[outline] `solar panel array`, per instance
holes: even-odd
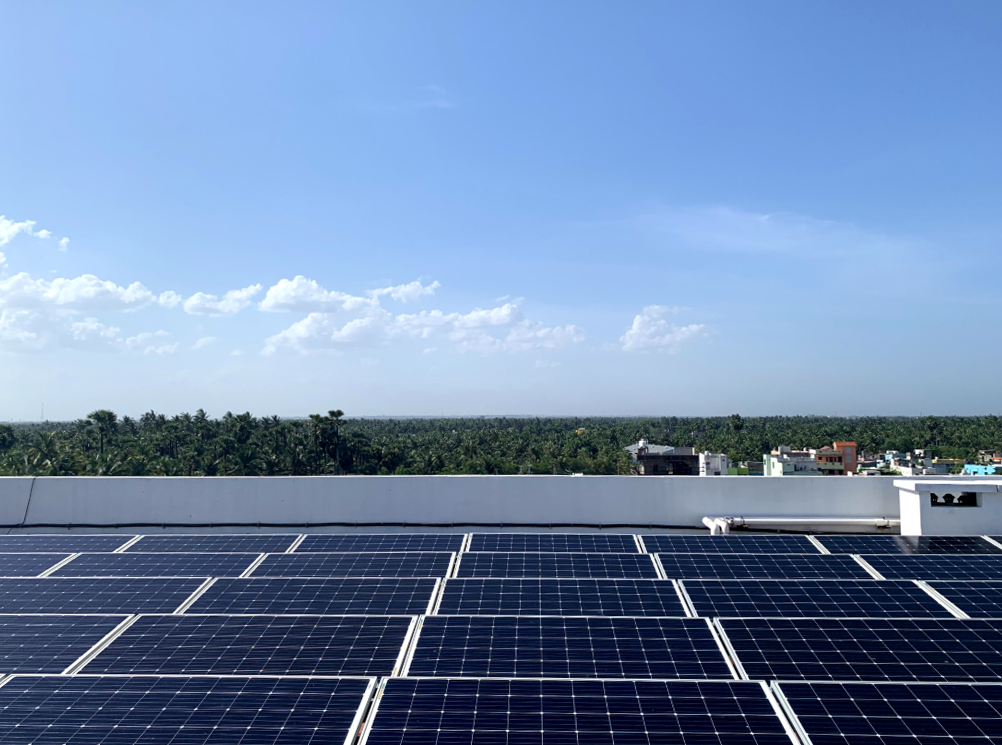
[[[699,745],[866,745],[1002,741],[1002,546],[991,537],[954,537],[630,534],[603,531],[590,533],[205,534],[0,536],[0,743],[317,743],[429,745],[639,743],[675,742]]]

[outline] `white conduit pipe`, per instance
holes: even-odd
[[[801,525],[814,527],[837,526],[873,527],[880,528],[892,528],[900,526],[900,520],[881,517],[859,518],[827,517],[755,517],[751,518],[737,517],[713,517],[707,516],[702,519],[702,523],[708,527],[712,535],[723,534],[728,534],[731,528],[737,527],[762,525],[767,526]]]

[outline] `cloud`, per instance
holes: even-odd
[[[243,351],[239,349],[235,349],[230,352],[230,357],[239,357],[244,355]]]
[[[161,293],[157,299],[158,304],[162,307],[173,308],[180,304],[183,300],[181,295],[174,291],[166,291]]]
[[[641,314],[635,316],[631,326],[620,339],[623,351],[666,351],[670,353],[678,352],[683,345],[706,334],[706,326],[702,324],[692,324],[680,327],[665,320],[664,316],[673,313],[673,309],[667,306],[646,306]]]
[[[158,346],[149,346],[145,348],[144,353],[146,355],[152,355],[161,356],[173,354],[178,349],[178,343],[174,343]]]
[[[298,275],[292,280],[282,279],[268,290],[265,297],[259,305],[260,310],[270,312],[314,312],[351,311],[378,306],[378,299],[359,297],[335,291],[327,291],[314,280]]]
[[[42,279],[33,279],[29,274],[22,272],[0,282],[0,306],[19,308],[40,308],[45,307],[86,312],[126,310],[135,310],[153,303],[156,297],[138,281],[124,288],[89,274],[71,279],[60,278],[49,281]]]
[[[59,247],[58,251],[64,252],[68,251],[68,247],[70,240],[68,237],[62,237],[58,243]]]
[[[263,287],[259,283],[242,289],[229,291],[221,299],[214,295],[198,292],[184,301],[183,308],[186,313],[193,315],[226,316],[233,315],[249,305],[255,295],[259,293]]]
[[[43,239],[50,237],[51,233],[47,230],[34,231],[35,221],[27,220],[20,222],[14,222],[8,219],[4,215],[0,215],[0,246],[5,245],[15,238],[18,234],[22,233]]]
[[[421,355],[431,355],[437,353],[437,347],[427,347],[422,350]]]
[[[0,278],[6,277],[6,272],[7,260],[5,254],[2,252],[0,252]]]
[[[414,302],[425,296],[434,295],[436,289],[442,285],[437,281],[433,281],[431,285],[426,286],[422,285],[420,281],[416,280],[406,284],[384,288],[372,291],[370,295],[374,297],[389,295],[392,299],[404,302]]]
[[[561,363],[559,362],[537,359],[535,362],[535,369],[547,369],[559,367]]]
[[[25,310],[3,309],[0,313],[0,350],[11,351],[35,351],[44,347],[48,340],[48,333],[43,327],[44,318],[37,312]]]
[[[216,337],[202,337],[197,340],[192,347],[193,350],[199,350],[209,346],[218,340]]]

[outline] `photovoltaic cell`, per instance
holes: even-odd
[[[0,554],[0,576],[9,577],[35,577],[69,556],[69,554],[40,553],[36,554],[26,553],[11,553],[7,554]]]
[[[883,554],[1002,554],[1002,549],[990,543],[979,536],[930,536],[862,535],[841,535],[839,536],[818,536],[817,539],[832,553]]]
[[[412,618],[408,617],[260,616],[207,616],[173,615],[141,617],[84,667],[86,673],[137,674],[183,674],[356,675],[392,675]]]
[[[454,552],[460,551],[466,534],[425,534],[419,533],[409,534],[327,534],[307,535],[295,551],[299,553],[312,552],[374,552],[397,551],[431,551]]]
[[[127,616],[10,616],[0,615],[0,669],[6,673],[61,673],[124,620]]]
[[[83,554],[58,569],[52,576],[69,577],[193,577],[238,576],[258,558],[260,554],[219,553],[215,554],[141,553],[112,553],[108,554]]]
[[[748,682],[606,681],[435,679],[395,678],[388,680],[368,728],[366,745],[442,745],[463,743],[469,745],[583,745],[587,743],[630,745],[676,743],[690,745],[790,745],[791,741],[759,683]]]
[[[115,534],[85,535],[71,534],[52,535],[46,534],[20,534],[0,536],[0,552],[53,552],[66,554],[89,551],[94,552],[111,552],[117,549],[133,538],[133,535]]]
[[[461,554],[458,572],[458,577],[479,577],[574,578],[654,578],[658,576],[650,556],[641,554],[591,553],[506,553],[472,552]]]
[[[915,556],[877,555],[865,555],[861,557],[883,576],[889,579],[947,580],[1002,580],[1002,556],[974,555],[935,555]]]
[[[770,579],[869,579],[873,577],[849,555],[795,554],[689,554],[673,553],[658,555],[667,578],[688,579],[742,579],[747,578]]]
[[[201,535],[161,534],[159,535],[145,535],[138,541],[127,548],[125,552],[168,553],[226,553],[281,553],[288,549],[299,536],[294,534],[207,534]]]
[[[351,614],[368,615],[418,615],[426,612],[436,585],[435,578],[337,579],[266,578],[248,579],[220,579],[198,598],[187,613],[255,614],[308,614],[331,615]]]
[[[594,552],[617,553],[638,553],[638,547],[632,534],[612,534],[602,533],[580,534],[542,533],[474,533],[471,538],[470,551],[477,552]]]
[[[705,620],[678,618],[555,618],[464,616],[428,616],[424,620],[409,670],[408,676],[460,677],[633,678],[734,679]]]
[[[978,618],[1002,618],[1002,582],[974,581],[938,581],[929,583],[931,587],[950,601],[968,615]]]
[[[79,745],[133,745],[163,743],[178,745],[241,743],[245,745],[301,745],[305,743],[329,743],[335,745],[346,742],[370,681],[361,679],[95,677],[85,676],[15,677],[0,688],[0,743],[73,743]]]
[[[6,613],[60,613],[64,614],[83,613],[172,613],[203,583],[203,579],[149,579],[61,578],[50,577],[37,579],[0,579],[0,610]]]
[[[808,553],[820,553],[816,546],[805,536],[797,535],[780,536],[746,535],[721,535],[645,534],[641,536],[648,553],[764,553],[768,554],[785,553],[803,554]]]
[[[1002,741],[1002,686],[978,684],[828,683],[781,683],[780,688],[814,745],[932,745],[994,743]]]
[[[943,619],[762,619],[721,619],[721,624],[748,676],[755,679],[810,680],[914,681],[940,682],[951,681],[1002,681],[1002,621]]]
[[[442,552],[386,552],[382,553],[343,553],[271,554],[251,572],[251,576],[299,577],[444,577],[449,569],[454,554]]]
[[[620,616],[684,616],[685,612],[674,586],[670,581],[645,579],[452,579],[447,580],[438,613],[444,615]]]
[[[911,581],[848,580],[683,580],[682,584],[700,617],[934,617],[953,618],[947,609]]]

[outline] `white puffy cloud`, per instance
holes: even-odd
[[[378,306],[378,299],[360,297],[336,291],[328,291],[314,280],[298,275],[292,280],[282,279],[268,290],[265,297],[259,305],[259,310],[271,312],[298,312],[302,313],[344,311],[354,311]]]
[[[68,237],[62,237],[58,243],[59,247],[58,251],[64,252],[68,251],[68,246],[70,241]]]
[[[0,311],[0,350],[11,351],[34,351],[40,349],[47,343],[48,337],[47,331],[44,327],[44,319],[38,312],[26,310],[4,309]]]
[[[250,304],[254,296],[258,294],[263,287],[259,284],[255,284],[242,289],[229,291],[221,299],[217,296],[200,292],[193,295],[184,302],[183,307],[185,312],[192,315],[227,316],[235,314]]]
[[[160,294],[157,299],[157,303],[162,307],[173,308],[182,303],[183,297],[175,291],[169,290]]]
[[[43,239],[47,238],[52,234],[47,230],[34,231],[35,221],[28,220],[17,222],[7,219],[4,215],[0,215],[0,246],[5,245],[15,238],[18,234],[22,233]]]
[[[124,287],[89,274],[72,279],[58,278],[50,281],[43,279],[33,279],[28,273],[22,272],[0,282],[0,306],[16,308],[54,308],[87,312],[126,310],[134,310],[147,306],[155,300],[155,296],[138,281]]]
[[[6,276],[6,270],[7,262],[5,254],[2,252],[0,252],[0,278]]]
[[[178,349],[178,343],[174,343],[157,346],[147,346],[144,351],[144,355],[155,355],[160,356],[173,354]]]
[[[675,353],[686,343],[707,334],[705,324],[691,324],[684,326],[678,326],[667,321],[664,316],[675,313],[677,309],[655,305],[645,307],[642,312],[635,317],[631,326],[620,339],[623,351],[646,351],[655,350]]]
[[[375,290],[369,294],[374,297],[389,296],[395,300],[403,302],[414,302],[425,296],[434,295],[436,290],[441,286],[438,281],[434,281],[429,285],[422,285],[421,281],[416,280],[409,283]]]
[[[209,346],[218,340],[216,337],[202,337],[197,340],[192,347],[193,350],[199,350]]]

